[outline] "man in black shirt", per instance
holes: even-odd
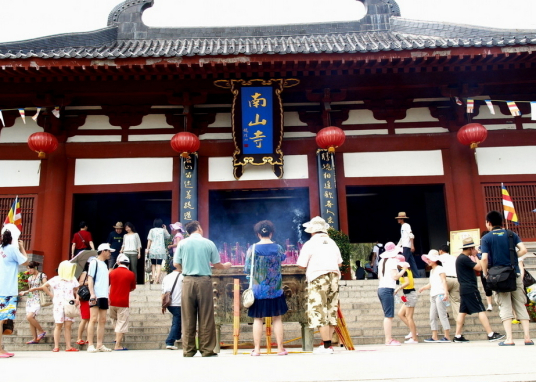
[[[115,226],[113,226],[114,230],[109,234],[107,242],[111,248],[115,250],[108,261],[108,265],[109,269],[113,268],[117,261],[117,257],[121,250],[123,242],[123,236],[126,234],[123,230],[123,222],[117,222]]]
[[[479,319],[486,331],[490,342],[502,339],[506,336],[492,331],[485,310],[477,284],[477,280],[475,271],[482,271],[481,261],[477,257],[478,252],[471,236],[463,239],[462,252],[456,259],[456,270],[458,279],[460,286],[460,308],[456,326],[456,334],[452,342],[470,342],[461,334],[466,314],[478,313]]]

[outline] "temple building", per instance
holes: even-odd
[[[255,242],[252,225],[265,218],[275,222],[277,242],[294,246],[305,239],[300,224],[317,215],[332,217],[333,225],[349,234],[351,242],[398,241],[400,227],[394,218],[401,210],[409,215],[419,254],[448,242],[450,231],[484,228],[487,210],[502,209],[501,182],[513,198],[520,225],[511,227],[526,241],[536,241],[536,121],[532,118],[530,101],[536,101],[536,30],[510,30],[406,19],[395,0],[362,0],[367,14],[357,21],[285,25],[196,28],[160,28],[145,26],[141,15],[155,0],[126,0],[109,13],[107,27],[92,32],[63,34],[0,44],[0,111],[0,211],[4,218],[16,194],[21,201],[25,239],[31,252],[45,254],[45,272],[50,273],[69,255],[70,241],[81,220],[86,221],[96,244],[104,242],[116,221],[133,222],[144,242],[155,217],[168,223],[196,218],[219,247]],[[330,156],[332,172],[324,172],[316,134],[329,125],[342,129],[346,140]],[[42,159],[28,147],[29,136],[43,131],[57,138],[58,147]],[[176,133],[193,133],[201,147],[187,159],[169,145]],[[473,149],[457,133],[469,123],[482,125],[488,137]],[[269,104],[275,107],[266,118],[252,108]],[[247,117],[247,96],[252,113],[249,130],[239,123]],[[262,166],[244,156],[250,148],[255,158],[270,158]],[[261,151],[267,146],[274,149],[267,154]],[[272,123],[271,136],[264,131]]]

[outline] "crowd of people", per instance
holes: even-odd
[[[397,315],[409,329],[404,344],[419,344],[418,331],[413,317],[421,293],[430,290],[430,327],[432,334],[424,343],[469,342],[462,334],[466,315],[477,314],[489,341],[501,340],[499,346],[513,346],[512,319],[518,320],[523,328],[525,345],[532,345],[525,305],[526,297],[520,274],[524,268],[512,263],[513,245],[518,259],[528,251],[516,234],[502,228],[502,214],[493,210],[485,218],[489,232],[482,236],[480,252],[472,237],[465,237],[458,255],[450,255],[448,246],[430,252],[421,258],[430,268],[430,276],[427,284],[416,290],[415,281],[418,271],[412,258],[414,236],[403,211],[396,218],[401,225],[401,238],[397,246],[392,242],[377,246],[377,263],[374,270],[378,277],[378,296],[384,315],[383,325],[386,346],[402,345],[392,335],[396,299],[402,303]],[[47,296],[52,298],[54,326],[54,352],[60,351],[60,336],[63,331],[66,352],[76,352],[80,350],[72,346],[71,329],[76,317],[81,317],[76,344],[86,346],[89,353],[129,350],[123,345],[123,337],[129,327],[129,295],[136,287],[136,265],[141,253],[141,242],[134,226],[127,222],[123,234],[123,223],[117,222],[107,241],[97,247],[97,256],[88,258],[81,275],[75,279],[76,264],[66,260],[59,264],[57,276],[48,279],[35,261],[29,262],[17,227],[11,224],[3,226],[0,251],[0,359],[13,357],[2,346],[3,324],[15,319],[18,296],[26,296],[26,316],[32,335],[29,345],[38,343],[47,335],[37,318]],[[193,357],[198,352],[204,357],[217,357],[213,298],[212,269],[229,269],[232,263],[222,263],[215,244],[203,236],[203,227],[195,220],[184,227],[178,222],[171,225],[172,237],[160,219],[156,219],[148,236],[148,255],[151,260],[153,283],[162,283],[162,295],[168,295],[169,303],[161,310],[170,312],[172,318],[170,331],[165,343],[167,350],[177,350],[176,341],[182,340],[183,357]],[[337,321],[342,258],[338,246],[328,235],[329,224],[319,216],[302,225],[312,237],[302,246],[297,262],[298,266],[306,269],[307,301],[306,311],[310,328],[319,329],[323,344],[314,350],[314,354],[334,354],[332,340]],[[283,316],[288,310],[283,289],[281,265],[285,258],[285,250],[272,240],[276,229],[272,222],[263,219],[252,227],[258,241],[248,248],[244,270],[250,280],[255,302],[248,308],[248,316],[253,318],[253,349],[250,356],[260,356],[263,319],[271,316],[279,356],[289,355],[283,344]],[[506,335],[492,330],[485,311],[493,309],[490,299],[484,307],[477,284],[477,273],[483,273],[482,283],[493,266],[515,266],[515,290],[493,292]],[[73,239],[71,250],[73,258],[82,251],[95,248],[86,224],[82,222]],[[27,291],[17,292],[18,266],[27,263],[29,278]],[[114,349],[104,346],[104,331],[108,315],[112,321],[115,332]],[[173,251],[173,270],[161,280],[161,265],[169,250]],[[456,321],[456,331],[452,338],[448,315],[449,305]],[[487,296],[492,286],[484,284]],[[439,324],[444,334],[439,335]],[[171,245],[165,242],[172,238]]]

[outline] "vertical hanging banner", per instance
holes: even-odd
[[[186,158],[182,157],[180,158],[181,162],[180,187],[180,221],[185,225],[191,221],[198,220],[198,194],[197,189],[198,185],[197,178],[197,153],[192,153]]]
[[[271,165],[274,173],[280,179],[283,175],[283,154],[281,147],[283,136],[283,108],[281,94],[284,88],[297,85],[299,81],[295,79],[254,79],[250,80],[219,80],[214,82],[216,86],[232,90],[234,97],[232,107],[232,131],[235,148],[233,155],[234,179],[240,179],[244,172],[246,165]]]
[[[339,223],[338,202],[336,182],[335,161],[334,154],[324,149],[319,149],[317,152],[318,173],[321,217],[332,227],[337,230],[339,230]]]

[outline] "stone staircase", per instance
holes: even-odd
[[[376,293],[378,280],[340,281],[341,307],[350,333],[355,345],[376,344],[383,344],[383,313]],[[131,295],[130,333],[125,334],[124,346],[133,350],[141,350],[162,349],[170,327],[171,317],[170,313],[160,314],[160,289],[155,285],[139,285]],[[47,351],[53,349],[53,331],[52,306],[43,309],[37,318],[48,334],[38,345],[25,345],[31,338],[29,325],[25,319],[25,298],[22,298],[19,306],[14,335],[3,337],[6,349],[14,351],[29,350]],[[420,297],[414,316],[421,341],[431,336],[428,316],[429,308],[429,295],[427,291]],[[477,317],[468,316],[465,323],[464,332],[465,337],[471,340],[485,340],[485,335]],[[287,346],[301,346],[301,326],[297,323],[285,323],[285,340],[293,340]],[[409,330],[396,316],[393,323],[393,336],[401,341]],[[504,332],[498,313],[498,309],[495,305],[493,312],[487,312],[493,331]],[[245,345],[252,342],[252,327],[245,322],[241,327],[240,343]],[[221,330],[221,341],[225,346],[233,343],[233,329],[231,325],[224,325]],[[105,334],[105,343],[110,347],[115,336],[112,326],[108,322]],[[79,320],[74,323],[72,332],[73,344],[76,339]],[[515,337],[520,339],[521,333],[520,325],[514,325]],[[428,279],[417,279],[416,288],[426,284]],[[450,334],[454,335],[455,323],[451,314],[450,322],[452,327]],[[318,332],[315,336],[315,345],[321,341]],[[531,323],[531,331],[536,334],[536,325]],[[63,350],[64,344],[62,335],[61,344]],[[85,350],[85,345],[79,348]]]

